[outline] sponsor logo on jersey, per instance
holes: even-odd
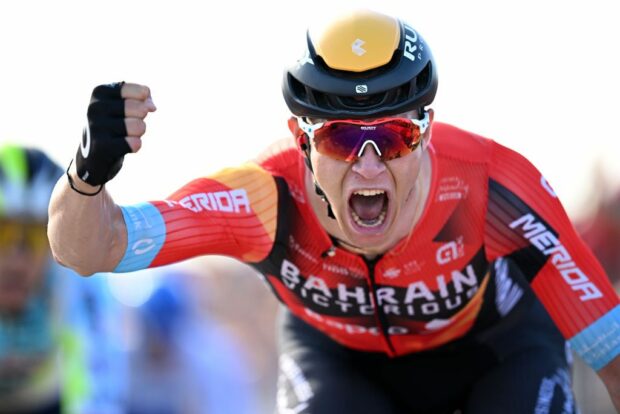
[[[395,263],[382,272],[383,277],[387,279],[394,279],[405,276],[410,276],[421,271],[425,261],[411,260],[403,265]]]
[[[468,264],[464,269],[456,269],[436,275],[433,279],[417,280],[405,286],[377,286],[375,293],[377,305],[385,315],[406,316],[418,316],[425,321],[431,317],[447,319],[465,306],[478,290],[483,277],[478,276],[472,264]],[[324,278],[312,274],[302,275],[298,266],[285,258],[281,264],[280,279],[286,287],[297,295],[308,308],[325,315],[338,316],[369,316],[375,313],[375,301],[365,283],[356,285],[337,283],[335,287],[330,287]]]
[[[181,206],[194,212],[209,211],[213,211],[235,213],[243,212],[247,213],[251,213],[250,202],[246,190],[242,188],[227,191],[223,191],[204,193],[197,193],[189,195],[181,199],[178,203]],[[168,203],[177,204],[173,201]]]
[[[573,290],[582,293],[578,298],[582,301],[586,301],[599,298],[603,296],[598,287],[590,281],[589,277],[577,266],[567,250],[554,234],[541,222],[536,219],[531,213],[528,213],[510,223],[509,227],[513,229],[520,228],[523,232],[523,237],[525,238],[543,254],[551,258],[551,262],[560,273],[563,279]]]
[[[557,196],[556,194],[549,183],[544,176],[541,176],[540,181],[541,185],[553,198],[557,198]]]
[[[141,255],[146,253],[150,251],[157,246],[155,242],[152,238],[145,238],[138,240],[133,244],[131,248],[132,252],[136,255]]]
[[[383,272],[385,273],[383,273],[385,277],[390,279],[394,279],[400,276],[401,274],[401,269],[392,267],[393,268],[388,268],[388,269]]]
[[[507,315],[519,301],[523,295],[524,291],[510,276],[508,264],[504,258],[501,258],[495,261],[494,266],[495,267],[496,295],[495,301],[498,312],[501,316]]]
[[[436,199],[438,201],[443,201],[458,200],[466,198],[469,191],[469,187],[462,178],[455,176],[445,177],[439,181]]]
[[[318,263],[318,258],[314,255],[303,248],[299,242],[291,235],[289,235],[289,248],[296,252],[301,256],[313,263]]]
[[[307,316],[315,320],[328,327],[337,329],[352,335],[367,334],[378,336],[381,334],[379,327],[375,326],[370,326],[343,322],[326,317],[306,307],[304,311]],[[412,333],[410,329],[406,327],[392,325],[386,328],[389,335],[403,335]]]
[[[424,266],[424,261],[420,262],[416,260],[414,260],[407,262],[404,266],[404,271],[409,274],[410,273],[416,273],[421,271],[423,266]]]
[[[461,235],[457,240],[446,243],[439,247],[436,253],[436,260],[439,265],[444,265],[456,259],[463,257],[465,253],[463,242],[463,238]]]

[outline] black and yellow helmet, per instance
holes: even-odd
[[[438,80],[436,67],[430,49],[419,34],[410,26],[398,19],[368,10],[363,10],[347,14],[319,27],[311,27],[307,32],[307,49],[303,57],[284,72],[283,93],[286,102],[293,115],[329,119],[340,118],[369,118],[394,115],[425,107],[433,101],[437,90]]]

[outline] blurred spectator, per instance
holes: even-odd
[[[114,331],[116,314],[103,275],[87,281],[52,261],[46,233],[47,207],[52,188],[63,171],[39,150],[7,145],[0,147],[0,413],[91,413],[102,414],[123,412],[124,372],[123,358],[115,345]]]
[[[620,290],[620,189],[618,189],[609,196],[601,198],[591,217],[588,218],[577,224],[577,226],[584,240],[591,248],[605,269],[616,290]]]
[[[145,303],[136,309],[138,338],[137,345],[131,354],[130,372],[131,370],[129,409],[130,414],[184,414],[201,413],[232,414],[257,413],[257,402],[251,380],[251,370],[246,360],[246,352],[227,331],[207,315],[201,313],[192,290],[190,276],[175,270],[165,274],[159,285]]]
[[[210,256],[195,259],[189,264],[202,276],[193,280],[193,289],[199,299],[202,311],[207,313],[229,332],[244,349],[248,357],[252,386],[261,397],[254,414],[272,414],[275,409],[278,359],[277,354],[276,315],[280,305],[269,288],[262,280],[262,276],[254,269],[231,258],[220,256]]]
[[[595,200],[595,205],[591,207],[589,215],[583,218],[575,224],[583,239],[587,243],[601,263],[617,291],[620,291],[620,189],[611,190],[612,187],[603,174],[598,172],[596,192],[589,200]],[[582,360],[575,358],[574,387],[577,401],[587,414],[612,414],[616,412],[605,387],[600,379],[592,370],[588,368]]]

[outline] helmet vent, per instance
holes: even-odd
[[[308,99],[308,92],[306,87],[294,77],[290,73],[287,75],[288,79],[288,83],[294,95],[300,100],[305,101]]]
[[[366,95],[348,96],[333,96],[332,104],[336,103],[336,105],[345,107],[353,109],[366,108],[371,108],[385,104],[386,104],[389,98],[389,93],[381,92],[382,93],[370,94]]]
[[[412,83],[413,87],[410,92],[412,96],[424,90],[428,87],[431,76],[431,63],[429,62],[420,73],[417,77],[414,78]]]

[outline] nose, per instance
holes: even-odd
[[[386,169],[384,162],[381,159],[374,145],[366,145],[363,149],[361,156],[358,159],[352,166],[352,171],[367,179],[371,179],[376,177],[383,173]]]

